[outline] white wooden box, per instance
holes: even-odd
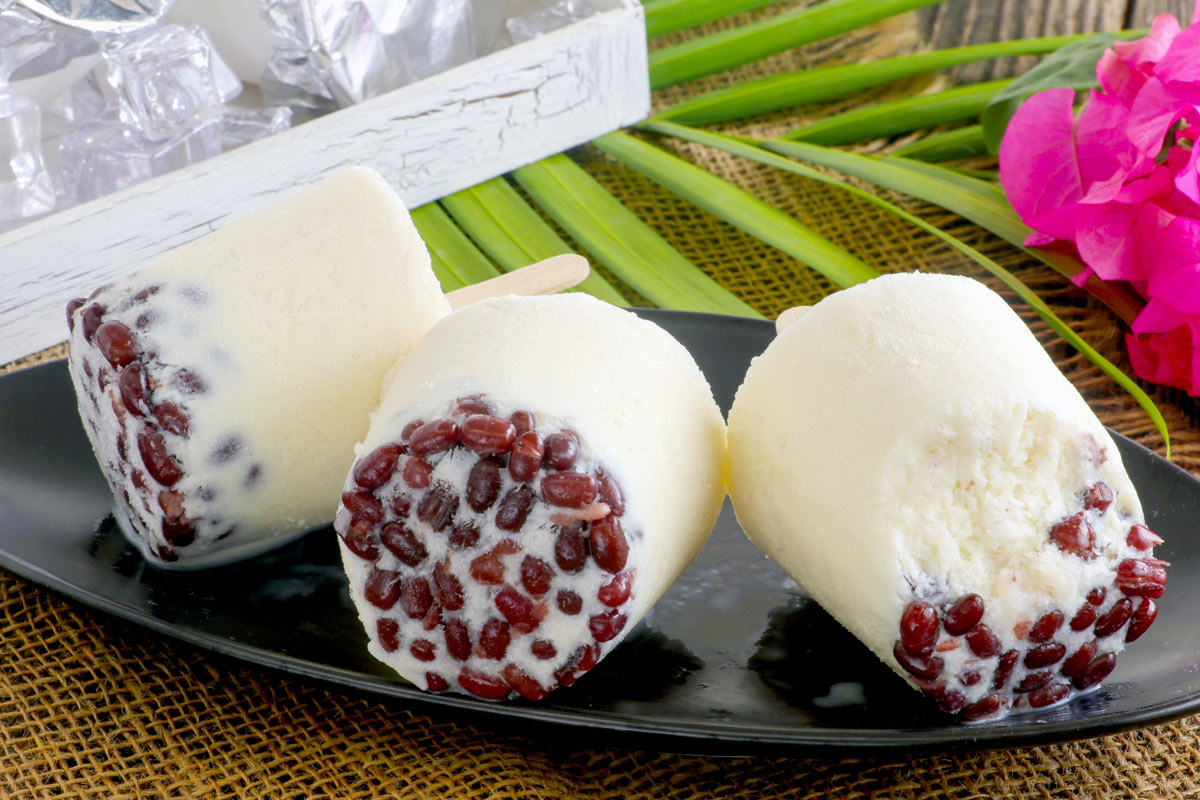
[[[425,80],[303,124],[291,130],[29,224],[0,235],[0,365],[66,339],[65,303],[133,270],[156,255],[269,203],[280,195],[349,165],[369,165],[384,175],[412,208],[643,119],[650,109],[644,17],[639,0],[587,0],[601,13],[552,33],[494,53]]]

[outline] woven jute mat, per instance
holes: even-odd
[[[569,742],[513,735],[498,727],[425,716],[399,704],[286,677],[197,650],[79,607],[18,578],[0,576],[0,798],[380,798],[940,798],[1179,798],[1200,796],[1200,718],[1191,718],[1100,739],[976,754],[854,758],[768,757],[728,759],[660,754],[616,747],[585,749]],[[799,262],[722,223],[585,147],[572,155],[702,269],[767,315],[826,295],[835,287]],[[883,271],[920,269],[984,276],[953,251],[872,206],[830,188],[690,145],[649,139],[768,200]],[[936,208],[892,195],[888,197],[966,240],[1021,276],[1086,340],[1126,369],[1118,320],[1086,295],[984,232]],[[760,64],[657,93],[659,107],[700,91],[776,71],[909,52],[919,46],[914,17],[905,16],[841,39],[772,58]],[[1128,396],[1059,339],[1024,306],[1013,303],[1106,424],[1161,453],[1162,443],[1145,415]],[[816,107],[756,120],[733,130],[775,134],[817,117],[893,94],[932,90],[938,79],[921,79]],[[1200,473],[1200,431],[1189,419],[1190,402],[1174,393],[1156,393],[1170,428],[1176,464]],[[0,371],[63,355],[57,348]],[[783,2],[763,14],[784,12],[800,3]]]

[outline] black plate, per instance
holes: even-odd
[[[1126,439],[1117,442],[1141,496],[1152,528],[1166,539],[1159,555],[1174,563],[1155,627],[1125,653],[1101,690],[1057,709],[970,726],[938,713],[811,602],[743,536],[727,504],[706,550],[626,641],[589,675],[537,705],[519,701],[496,704],[458,695],[426,695],[397,678],[366,653],[364,636],[349,599],[333,534],[327,528],[255,560],[198,573],[166,573],[146,566],[107,517],[111,501],[79,423],[64,363],[58,362],[0,377],[0,566],[90,606],[218,653],[347,687],[399,698],[432,713],[470,715],[475,723],[576,735],[586,742],[661,750],[731,754],[789,751],[978,749],[1094,736],[1169,719],[1200,710],[1200,629],[1192,617],[1200,602],[1194,521],[1200,517],[1200,481]],[[774,334],[771,324],[728,317],[660,311],[643,311],[692,350],[726,410],[751,358],[763,350]]]

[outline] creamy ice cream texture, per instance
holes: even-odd
[[[1142,509],[1109,435],[1027,328],[1000,297],[972,279],[941,275],[890,275],[830,296],[786,328],[751,366],[729,414],[730,490],[737,516],[750,538],[883,661],[946,709],[973,718],[998,717],[1009,708],[1051,705],[1096,685],[1112,669],[1116,653],[1152,623],[1166,574],[1151,552],[1158,539],[1142,525]]]
[[[70,369],[85,426],[126,527],[147,558],[159,564],[207,565],[261,551],[332,520],[342,481],[376,404],[385,372],[450,308],[430,267],[430,259],[402,203],[378,173],[360,167],[331,176],[158,258],[132,277],[70,304]]]
[[[575,681],[618,643],[701,550],[723,501],[724,423],[708,385],[689,353],[661,328],[632,314],[580,294],[545,297],[502,297],[458,310],[435,325],[393,372],[346,484],[336,523],[351,591],[375,656],[424,689],[451,689],[497,700],[515,692],[534,700]]]

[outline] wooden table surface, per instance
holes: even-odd
[[[1190,0],[950,0],[920,11],[922,33],[935,49],[1029,37],[1148,27],[1155,16],[1162,13],[1172,13],[1186,26],[1191,19],[1193,4]],[[1028,69],[1038,59],[1026,57],[1018,59],[1003,59],[964,65],[948,72],[956,83],[997,79]]]

